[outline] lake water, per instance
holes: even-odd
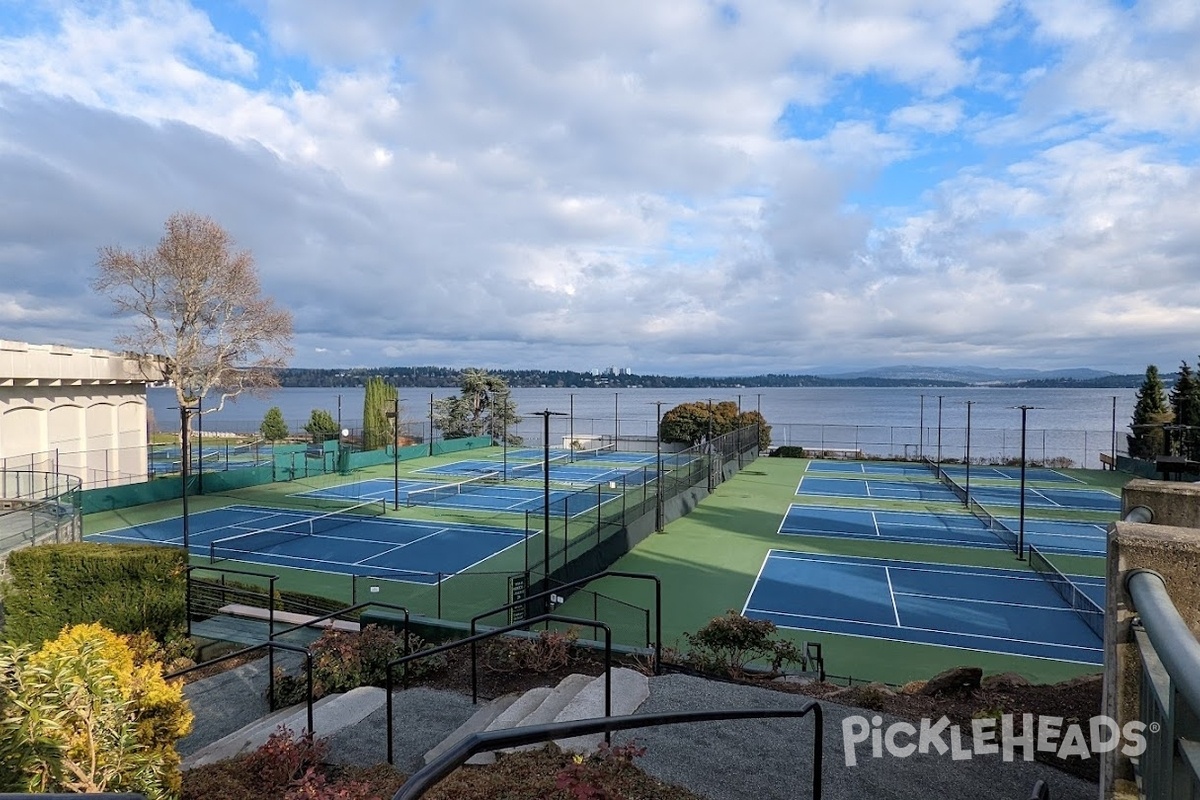
[[[966,455],[968,401],[971,405],[971,457],[1017,458],[1021,451],[1022,405],[1034,406],[1026,412],[1026,446],[1029,459],[1070,458],[1075,466],[1099,467],[1099,453],[1111,451],[1115,397],[1117,450],[1122,453],[1135,400],[1135,389],[1070,389],[827,387],[823,388],[671,389],[513,389],[512,397],[523,420],[517,431],[531,442],[541,442],[543,420],[530,414],[547,409],[568,416],[552,417],[551,440],[555,445],[571,438],[584,440],[611,437],[616,427],[621,437],[653,437],[658,401],[664,411],[686,401],[739,401],[743,410],[760,410],[772,428],[772,444],[832,449],[853,449],[876,455],[938,455],[958,459]],[[269,407],[278,406],[292,431],[303,427],[313,409],[326,409],[348,429],[360,427],[364,392],[361,388],[284,388],[262,397],[243,396],[204,416],[203,428],[212,431],[255,432]],[[408,389],[400,389],[406,431],[421,438],[427,434],[430,400],[457,394],[455,389]],[[149,389],[149,403],[159,430],[178,430],[173,389]]]

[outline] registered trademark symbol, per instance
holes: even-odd
[[[1157,734],[1161,729],[1161,724],[1157,722],[1151,722],[1148,727],[1149,732],[1153,734]]]

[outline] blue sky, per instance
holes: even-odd
[[[265,292],[296,315],[295,366],[433,364],[586,369],[616,363],[641,371],[692,375],[830,371],[902,364],[1053,368],[1083,366],[1132,373],[1194,357],[1200,329],[1200,8],[1192,1],[1108,2],[1101,0],[879,0],[634,3],[267,0],[0,1],[0,273],[0,339],[106,347],[131,326],[89,289],[99,246],[151,246],[174,210],[208,213],[254,254]]]

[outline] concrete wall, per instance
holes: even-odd
[[[111,485],[144,480],[147,470],[147,409],[145,389],[148,379],[140,362],[125,355],[102,350],[0,341],[0,464],[10,470],[56,471],[81,477],[85,484]],[[149,378],[159,377],[151,368]]]
[[[1154,513],[1150,524],[1116,522],[1109,528],[1107,579],[1104,696],[1104,714],[1115,717],[1122,723],[1138,718],[1141,664],[1129,626],[1136,615],[1124,585],[1124,576],[1130,570],[1139,568],[1154,570],[1162,575],[1174,604],[1195,635],[1200,636],[1200,484],[1134,479],[1123,490],[1123,513],[1139,505],[1148,508]],[[1129,760],[1115,751],[1102,765],[1101,788],[1105,797],[1138,797]]]

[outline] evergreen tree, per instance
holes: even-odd
[[[1178,378],[1170,394],[1170,402],[1174,415],[1174,424],[1179,428],[1169,441],[1171,452],[1191,458],[1196,458],[1200,437],[1197,436],[1197,428],[1200,424],[1200,379],[1185,360],[1181,365]]]
[[[365,386],[364,401],[362,446],[364,450],[373,450],[385,448],[390,441],[394,445],[393,437],[394,423],[387,415],[395,410],[397,394],[396,387],[388,385],[382,378],[377,376],[368,380]]]
[[[328,411],[321,409],[313,409],[308,423],[304,426],[304,430],[309,434],[313,443],[321,443],[338,436],[340,432],[337,423]]]
[[[489,435],[496,441],[502,441],[507,434],[508,443],[518,445],[524,440],[514,430],[521,420],[506,381],[483,370],[467,369],[462,374],[459,395],[437,401],[435,405],[435,424],[447,439]]]
[[[1135,458],[1152,459],[1163,453],[1164,438],[1163,425],[1170,422],[1174,416],[1168,404],[1165,390],[1156,365],[1148,365],[1143,382],[1137,393],[1137,398],[1130,426],[1132,433],[1126,437],[1129,455]]]
[[[289,436],[289,431],[280,408],[276,406],[268,409],[260,426],[260,431],[264,439],[272,442],[285,439]]]

